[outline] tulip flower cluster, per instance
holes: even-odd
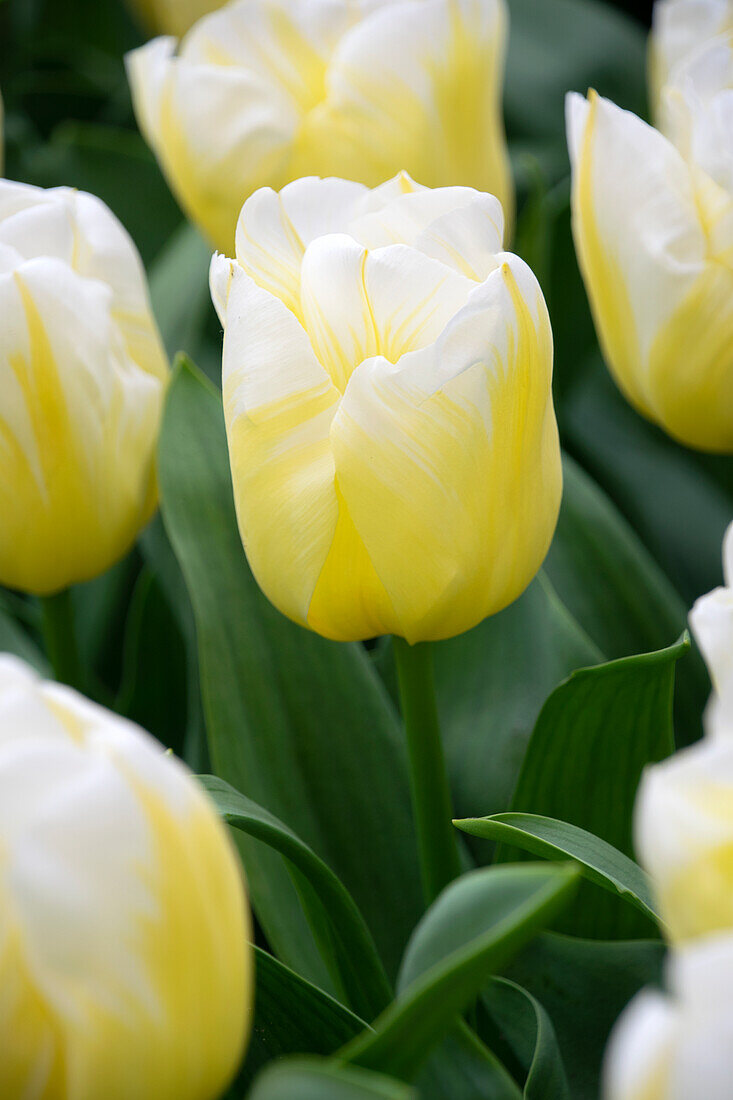
[[[674,1100],[699,1096],[712,1100],[727,1100],[733,1073],[733,828],[733,587],[733,524],[724,543],[724,562],[727,585],[697,600],[689,620],[710,669],[715,691],[708,709],[706,740],[645,771],[636,806],[636,843],[642,861],[649,872],[673,949],[668,971],[669,996],[644,990],[624,1014],[612,1042],[608,1059],[608,1100]]]
[[[568,135],[573,170],[572,213],[577,252],[606,360],[626,398],[641,412],[681,442],[707,451],[733,452],[733,50],[731,7],[727,0],[663,0],[655,7],[656,35],[655,69],[665,80],[657,95],[660,132],[602,97],[570,95],[567,107]]]

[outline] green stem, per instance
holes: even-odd
[[[412,646],[397,636],[393,640],[403,717],[406,731],[412,800],[416,827],[423,889],[426,902],[430,904],[445,886],[460,874],[460,864],[455,832],[452,823],[452,804],[438,720],[433,674],[432,653],[429,642]]]
[[[70,588],[56,594],[41,598],[42,618],[42,629],[47,655],[56,680],[83,692],[83,683],[82,668],[79,655],[74,620],[73,602]]]

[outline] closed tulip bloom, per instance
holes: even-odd
[[[661,913],[673,941],[688,940],[709,933],[733,929],[733,740],[721,739],[702,741],[645,770],[635,808],[635,840],[639,858],[651,876]]]
[[[697,600],[689,616],[689,621],[709,671],[714,691],[705,714],[706,733],[711,736],[723,735],[733,737],[733,523],[726,533],[723,549],[724,585],[701,597]]]
[[[203,16],[223,6],[226,0],[130,0],[132,6],[139,14],[144,24],[154,32],[179,36],[184,34]]]
[[[467,188],[425,189],[403,174],[373,191],[343,180],[302,179],[277,192],[261,189],[244,204],[237,230],[237,259],[213,258],[211,288],[224,328],[223,391],[234,490],[242,538],[254,574],[271,601],[290,618],[330,638],[349,641],[392,632],[411,642],[449,637],[465,630],[518,597],[539,568],[553,534],[561,492],[559,445],[551,396],[552,336],[539,283],[522,259],[502,251],[502,211],[496,198]]]
[[[504,0],[250,0],[238,0],[199,22],[178,46],[174,38],[158,38],[128,56],[128,68],[138,121],[185,210],[221,251],[231,253],[237,216],[244,200],[260,186],[279,187],[307,175],[344,177],[374,186],[403,168],[431,187],[460,183],[497,194],[508,210],[512,204],[512,189],[501,115],[501,93],[507,22]]]
[[[663,87],[675,82],[680,68],[685,66],[710,40],[719,36],[733,34],[733,0],[657,0],[653,8],[652,31],[650,39],[650,82],[655,118],[659,119]]]
[[[621,1017],[612,1035],[605,1062],[605,1100],[730,1100],[733,1075],[733,935],[711,938],[673,954],[667,966],[668,995],[646,989],[636,996]]]
[[[698,135],[684,151],[634,115],[597,96],[568,98],[568,133],[573,171],[572,194],[573,227],[577,253],[606,361],[626,397],[642,413],[682,443],[708,451],[733,452],[733,139],[733,128],[709,157],[697,154],[704,144],[711,153],[709,134],[720,131],[719,100],[712,114],[690,87],[675,89],[678,100],[685,98],[684,114]]]
[[[0,179],[0,457],[0,584],[44,595],[100,574],[126,552],[154,510],[156,499],[154,456],[168,365],[150,309],[143,269],[134,245],[122,226],[98,198],[67,189],[44,190]]]
[[[241,873],[233,847],[209,800],[185,767],[140,729],[62,686],[42,681],[22,661],[0,656],[0,1095],[9,1100],[217,1100],[239,1063],[249,1023],[251,994],[249,915]]]

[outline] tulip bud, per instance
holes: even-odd
[[[630,113],[593,94],[588,101],[574,94],[568,98],[568,132],[573,170],[572,199],[573,228],[579,261],[606,360],[626,398],[642,413],[684,444],[711,451],[733,452],[733,194],[723,172],[715,180],[705,166],[685,158],[671,141]],[[726,146],[733,157],[733,141]]]
[[[330,638],[349,641],[391,632],[412,641],[446,638],[463,631],[515,600],[535,575],[551,542],[561,495],[560,453],[551,395],[552,335],[539,283],[522,259],[502,251],[502,210],[496,198],[467,188],[426,189],[403,174],[373,191],[339,179],[302,179],[277,193],[263,188],[244,204],[237,230],[237,260],[214,256],[211,275],[212,293],[224,327],[223,392],[235,497],[243,543],[256,578],[271,601],[292,619]]]
[[[498,195],[508,212],[514,200],[500,109],[507,20],[504,0],[308,0],[238,0],[199,22],[179,45],[169,37],[155,40],[128,55],[128,69],[138,122],[184,208],[220,250],[231,252],[237,216],[244,200],[262,185],[278,188],[304,175],[340,176],[373,186],[403,168],[432,187],[461,183]]]
[[[724,735],[733,736],[733,523],[727,530],[723,547],[724,585],[697,599],[689,617],[690,624],[711,676],[714,691],[705,714],[706,732],[712,736]]]
[[[661,913],[673,941],[687,940],[711,932],[733,929],[733,741],[725,739],[703,741],[644,771],[635,809],[635,840],[640,859],[651,876]]]
[[[679,68],[686,65],[703,46],[716,36],[733,34],[733,3],[729,0],[657,0],[653,8],[652,31],[650,39],[650,88],[655,117],[659,122],[663,89],[667,84],[676,84]]]
[[[136,9],[145,26],[155,33],[172,34],[180,37],[189,30],[195,22],[207,14],[223,6],[226,0],[130,0],[132,7]]]
[[[7,655],[0,657],[0,1091],[4,1100],[34,1097],[55,1100],[217,1100],[239,1063],[249,1023],[251,992],[250,926],[242,876],[231,842],[208,799],[185,767],[140,729],[60,685],[44,682],[22,662]]]
[[[707,938],[672,955],[667,968],[668,996],[648,989],[636,996],[621,1017],[612,1035],[605,1064],[604,1100],[730,1100],[733,1075],[733,935]]]
[[[100,574],[125,553],[154,510],[156,499],[154,455],[168,366],[150,309],[142,264],[131,239],[105,205],[93,196],[63,188],[48,190],[0,180],[0,426],[0,584],[44,595]]]

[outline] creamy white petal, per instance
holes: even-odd
[[[314,354],[306,332],[284,304],[259,286],[240,269],[235,269],[228,298],[223,367],[224,405],[240,533],[254,574],[275,605],[292,619],[305,624],[310,600],[333,539],[337,516],[333,461],[329,444],[329,429],[338,400],[338,392]]]
[[[557,436],[553,417],[546,406],[551,377],[551,338],[547,314],[536,282],[531,309],[520,294],[518,278],[527,278],[527,266],[513,257],[474,291],[435,343],[403,356],[395,365],[380,357],[362,363],[352,375],[330,432],[338,481],[354,524],[378,575],[383,581],[403,634],[409,639],[448,636],[455,631],[454,620],[479,620],[514,599],[545,555],[559,500],[559,470],[552,456]],[[530,540],[521,519],[531,499],[544,510]],[[420,547],[421,569],[406,568],[405,545]],[[518,447],[522,457],[507,458]]]
[[[668,1089],[669,1068],[678,1034],[679,1020],[673,1004],[660,993],[644,990],[633,999],[620,1018],[612,1034],[604,1061],[604,1097],[608,1100],[670,1100]]]

